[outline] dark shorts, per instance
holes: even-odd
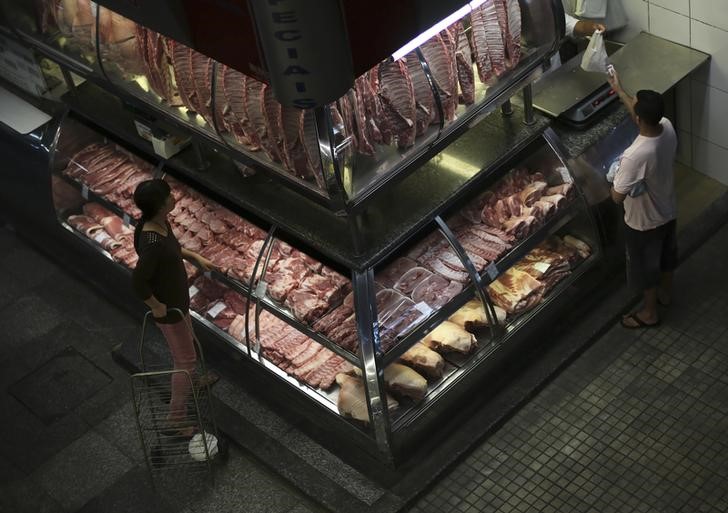
[[[665,224],[653,229],[645,231],[634,230],[625,224],[626,257],[627,263],[627,275],[628,283],[637,290],[641,291],[659,286],[661,272],[672,272],[678,266],[678,259],[676,229],[676,219]]]

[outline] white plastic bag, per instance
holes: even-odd
[[[202,433],[198,433],[193,436],[189,443],[188,450],[192,458],[196,461],[205,461],[208,453],[211,460],[218,452],[218,442],[215,436],[209,433],[205,432],[205,440],[207,445],[207,455],[205,449],[205,442],[203,442],[203,437]]]
[[[581,68],[586,71],[591,72],[597,72],[606,73],[608,64],[609,64],[603,37],[603,31],[596,30],[592,36],[583,56],[581,63]]]

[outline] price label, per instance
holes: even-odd
[[[423,302],[420,302],[415,304],[415,308],[421,313],[426,316],[428,316],[432,313],[432,309],[427,303]]]
[[[221,312],[227,308],[226,304],[222,302],[219,302],[208,311],[208,315],[213,319],[215,319]]]
[[[199,290],[196,286],[192,285],[191,287],[190,285],[189,292],[190,298],[194,297],[198,292],[199,294]]]
[[[264,298],[267,291],[267,287],[268,285],[265,280],[261,280],[257,285],[255,291],[255,296],[259,298]]]
[[[499,271],[495,263],[491,263],[486,269],[486,272],[491,281],[496,279],[499,275]]]
[[[83,183],[81,190],[81,194],[84,199],[87,200],[89,199],[89,189],[88,185],[84,184]]]

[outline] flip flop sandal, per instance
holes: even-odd
[[[642,329],[655,327],[660,324],[659,318],[655,323],[648,324],[641,319],[634,313],[622,318],[620,322],[622,326],[627,329]],[[636,325],[627,324],[624,322],[629,320],[633,321]]]

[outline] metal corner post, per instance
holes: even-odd
[[[531,126],[536,123],[535,118],[533,103],[533,93],[532,84],[530,83],[523,88],[524,121],[524,125]]]
[[[381,365],[381,359],[382,353],[379,338],[377,318],[375,289],[373,268],[370,268],[363,272],[356,271],[353,273],[354,301],[360,345],[361,367],[369,411],[370,423],[378,449],[382,455],[386,457],[389,462],[393,464],[393,459],[391,447],[391,430],[383,372]]]

